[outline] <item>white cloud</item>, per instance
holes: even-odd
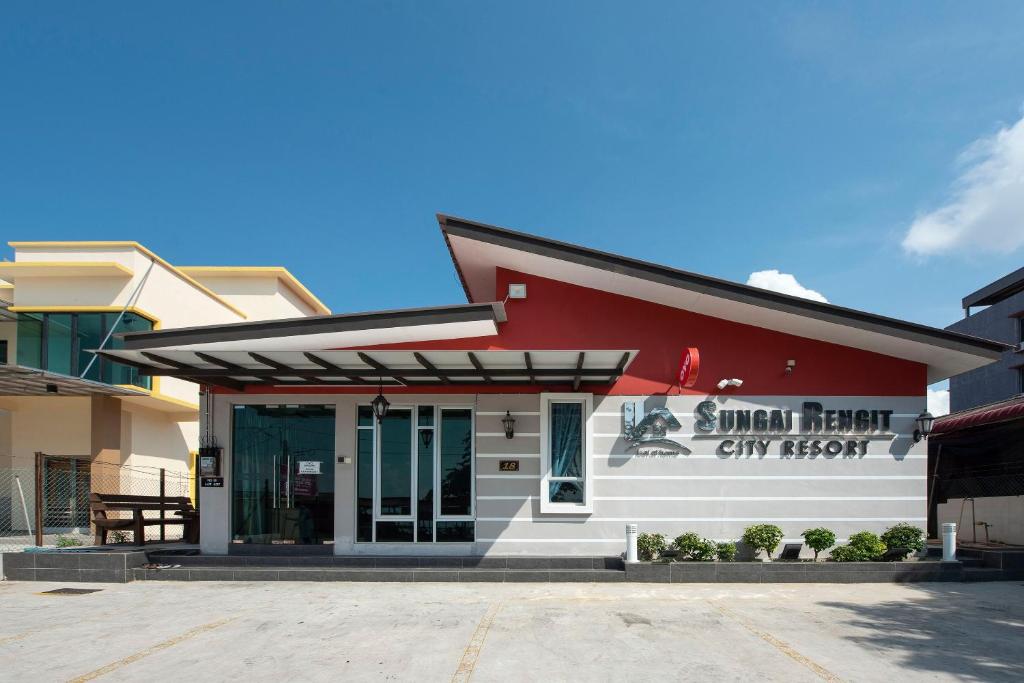
[[[975,141],[960,157],[961,172],[950,191],[950,195],[944,205],[917,218],[909,228],[902,242],[903,248],[910,253],[924,256],[962,250],[1005,253],[1024,246],[1024,116],[1011,126],[1002,128],[995,135]]]
[[[927,409],[933,416],[937,417],[945,415],[949,413],[949,393],[948,389],[934,389],[928,388],[927,393]]]
[[[745,284],[765,289],[821,302],[827,304],[827,299],[819,292],[803,287],[792,274],[783,273],[775,269],[752,272]]]

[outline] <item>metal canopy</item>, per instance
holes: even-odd
[[[106,350],[97,352],[111,359],[137,368],[141,375],[171,376],[198,383],[241,389],[248,385],[299,386],[374,387],[378,385],[420,387],[543,384],[571,385],[575,391],[582,385],[609,384],[617,380],[637,355],[636,350],[554,350],[508,351],[478,350],[468,351],[406,350],[402,351],[356,350],[267,351],[209,350],[203,351],[156,349],[152,351],[134,350]]]
[[[96,395],[119,396],[148,396],[148,392],[94,381],[40,370],[23,366],[0,364],[0,396],[91,396]]]

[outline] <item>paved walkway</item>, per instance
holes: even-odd
[[[40,595],[59,584],[0,582],[0,681],[254,680],[259,681],[314,680],[500,681],[747,680],[809,681],[1018,680],[1024,679],[1024,586],[1020,583],[890,585],[886,584],[764,585],[545,584],[141,583],[96,586],[101,592],[75,596]]]

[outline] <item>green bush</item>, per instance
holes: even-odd
[[[838,562],[852,562],[875,561],[879,560],[886,550],[886,546],[876,534],[864,531],[851,535],[847,545],[834,548],[831,552],[831,558]]]
[[[124,531],[120,530],[116,530],[111,533],[111,542],[115,544],[124,544],[129,542],[129,535]]]
[[[807,545],[814,550],[814,558],[816,562],[820,552],[826,550],[834,545],[836,541],[835,533],[828,529],[822,528],[806,529],[802,535]]]
[[[724,562],[730,562],[734,561],[737,551],[736,544],[733,542],[719,542],[716,547],[716,552],[718,560]]]
[[[924,532],[920,528],[904,523],[900,523],[888,529],[881,535],[880,539],[885,545],[887,549],[906,548],[911,552],[921,551],[925,548]]]
[[[667,548],[666,537],[662,534],[642,533],[638,535],[637,541],[639,560],[652,561],[658,558]]]
[[[754,550],[755,554],[758,550],[764,550],[767,554],[769,559],[783,538],[783,532],[778,526],[770,524],[761,524],[748,527],[745,530],[742,537],[743,542]]]
[[[707,539],[703,539],[698,535],[691,532],[680,534],[673,542],[673,546],[679,553],[678,559],[689,559],[697,561],[706,561],[713,560],[717,550],[715,542]]]
[[[56,536],[56,547],[60,548],[81,546],[83,545],[82,541],[77,538],[61,535]]]

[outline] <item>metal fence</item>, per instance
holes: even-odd
[[[34,466],[29,468],[0,469],[0,552],[18,551],[39,544],[50,547],[93,545],[96,531],[91,524],[89,498],[91,493],[178,497],[194,497],[194,478],[185,472],[145,466],[121,465],[90,461],[84,458],[38,454]],[[181,540],[183,529],[181,525],[146,526],[146,541]],[[132,529],[108,532],[107,543],[134,543]],[[107,512],[109,517],[131,517],[131,511]],[[147,517],[160,517],[160,511],[154,510],[143,513]]]

